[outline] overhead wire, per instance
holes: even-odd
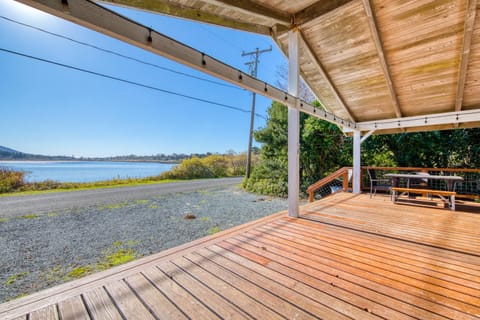
[[[202,81],[211,83],[217,85],[230,88],[244,91],[245,89],[225,83],[213,80],[183,72],[179,71],[153,63],[122,54],[115,51],[103,48],[92,44],[77,40],[67,36],[56,33],[22,22],[0,15],[0,18],[13,23],[36,30],[44,33],[88,47],[129,60],[163,70],[169,72],[188,77]]]
[[[241,112],[246,113],[250,113],[250,110],[243,109],[239,107],[234,106],[197,97],[152,86],[129,80],[101,73],[94,71],[81,68],[50,60],[7,49],[3,48],[0,48],[0,51],[27,58],[58,66],[69,69],[74,70],[93,75],[121,82],[140,87],[160,92],[171,95],[182,97],[188,99],[205,103]],[[255,113],[255,116],[265,119],[267,119],[266,117],[260,114]]]

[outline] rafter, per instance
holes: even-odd
[[[380,35],[371,5],[370,0],[363,0],[364,9],[367,15],[368,22],[372,38],[375,44],[378,56],[380,61],[380,65],[384,74],[390,94],[395,114],[398,117],[402,117],[402,113],[400,107],[399,101],[394,87],[393,82],[388,64],[385,55]]]
[[[323,67],[321,63],[317,58],[309,45],[305,40],[303,35],[300,31],[300,42],[307,55],[308,59],[314,64],[317,70],[327,84],[328,87],[333,94],[338,103],[346,114],[347,114],[350,121],[355,121],[355,120],[351,112],[341,96],[338,90],[335,86],[327,73]]]
[[[291,17],[287,14],[283,12],[270,8],[264,6],[250,0],[244,0],[240,1],[236,0],[200,0],[203,2],[239,11],[246,14],[255,16],[260,18],[273,20],[276,24],[282,24],[288,26],[291,24]]]
[[[99,5],[90,0],[73,0],[66,2],[58,0],[15,0],[56,16],[89,28],[93,30],[115,38],[200,71],[206,73],[233,84],[299,110],[303,112],[336,124],[343,127],[356,128],[355,123],[340,118],[328,112],[322,110],[261,80],[255,78],[241,71],[184,44],[155,31],[150,28]]]
[[[334,10],[354,0],[320,0],[306,8],[296,13],[293,18],[293,23],[298,26],[300,26],[329,12]]]
[[[207,23],[226,27],[265,35],[271,35],[271,30],[270,26],[262,25],[239,21],[235,19],[210,13],[196,8],[178,5],[168,1],[130,0],[101,0],[96,2],[101,2],[139,9],[163,14]]]
[[[471,48],[472,39],[474,28],[476,16],[477,6],[477,0],[468,0],[465,19],[464,34],[462,48],[462,53],[460,59],[460,64],[458,74],[458,79],[456,95],[455,107],[455,111],[460,111],[462,107],[464,94],[464,90],[466,79],[469,60]]]

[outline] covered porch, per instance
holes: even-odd
[[[313,318],[336,319],[478,319],[480,315],[480,241],[478,204],[459,205],[456,212],[392,204],[388,196],[371,197],[361,193],[360,143],[372,134],[478,127],[480,120],[479,76],[480,72],[480,23],[475,18],[480,8],[475,0],[415,1],[397,2],[360,0],[348,1],[255,1],[204,0],[200,1],[110,1],[138,8],[271,35],[289,58],[289,89],[287,93],[148,28],[118,15],[90,1],[19,0],[27,4],[216,76],[229,82],[286,104],[289,110],[289,210],[170,250],[17,300],[0,305],[0,319],[182,319],[239,318],[280,319]],[[299,112],[304,112],[336,124],[354,137],[353,193],[342,192],[299,208]],[[300,74],[326,108],[318,108],[298,98]]]
[[[217,319],[221,318],[262,319],[476,319],[480,316],[480,231],[478,227],[480,205],[472,202],[465,206],[459,204],[457,211],[422,208],[392,204],[388,196],[380,194],[371,199],[368,195],[342,192],[301,207],[299,219],[290,218],[283,212],[106,271],[7,303],[0,306],[0,319]]]

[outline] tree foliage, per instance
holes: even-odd
[[[300,119],[300,171],[301,187],[304,191],[309,185],[333,171],[351,162],[351,146],[350,139],[345,137],[337,126],[302,113]],[[287,183],[288,179],[287,171],[288,133],[288,107],[274,101],[268,111],[269,116],[265,127],[255,132],[255,139],[262,144],[259,162],[253,169],[250,179],[244,181],[244,187],[248,190],[259,193],[274,195],[285,196],[288,191]]]
[[[362,164],[367,165],[388,166],[411,167],[428,167],[449,168],[453,167],[466,168],[478,168],[480,164],[480,128],[473,129],[463,129],[443,131],[439,131],[407,133],[389,135],[371,136],[362,146]]]

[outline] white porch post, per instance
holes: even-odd
[[[355,130],[353,134],[353,193],[358,195],[361,191],[360,185],[361,185],[360,181],[361,177],[361,132],[356,130]]]
[[[291,217],[298,217],[299,213],[299,143],[300,139],[299,124],[300,115],[298,110],[288,106],[288,215]],[[299,90],[299,64],[298,53],[299,35],[298,30],[292,30],[289,32],[288,45],[289,68],[288,77],[288,93],[297,97]]]

